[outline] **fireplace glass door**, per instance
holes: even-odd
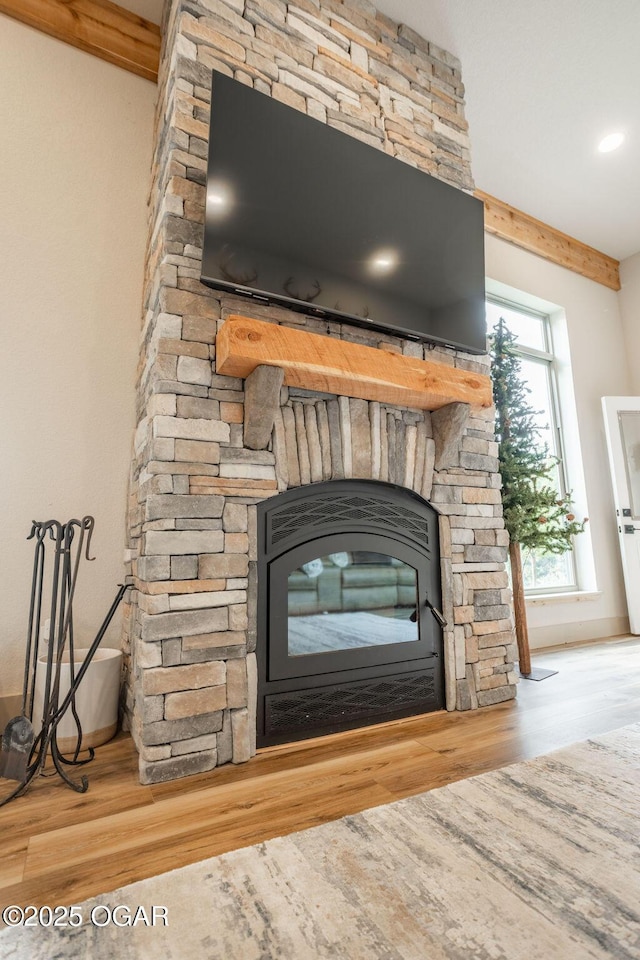
[[[288,575],[288,657],[294,657],[387,644],[416,642],[419,636],[418,608],[418,580],[416,568],[398,558],[371,551],[340,551],[305,562]]]
[[[419,656],[432,656],[437,642],[437,624],[419,599],[428,596],[428,566],[425,558],[412,548],[391,538],[377,535],[345,533],[339,536],[321,538],[294,548],[273,562],[269,569],[270,588],[268,676],[270,680],[323,674],[329,676],[337,671],[401,662]]]

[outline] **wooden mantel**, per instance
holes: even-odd
[[[489,376],[470,372],[435,361],[425,361],[379,349],[319,335],[242,316],[230,316],[223,325],[216,341],[216,369],[218,373],[245,378],[261,365],[275,366],[284,369],[284,385],[392,404],[416,409],[435,410],[454,402],[463,402],[474,406],[487,407],[492,404],[492,386]]]

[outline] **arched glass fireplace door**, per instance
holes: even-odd
[[[258,640],[259,691],[257,724],[259,746],[279,743],[438,709],[443,707],[443,655],[437,514],[430,505],[409,490],[377,481],[345,480],[310,485],[283,494],[258,506]]]

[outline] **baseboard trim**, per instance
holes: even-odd
[[[582,620],[571,623],[567,623],[534,628],[529,628],[529,641],[531,650],[547,649],[563,647],[584,643],[600,641],[630,634],[628,616],[589,620]]]

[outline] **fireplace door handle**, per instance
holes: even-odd
[[[441,611],[432,604],[427,596],[425,599],[425,604],[430,610],[436,620],[442,629],[443,629],[447,626],[447,622]]]

